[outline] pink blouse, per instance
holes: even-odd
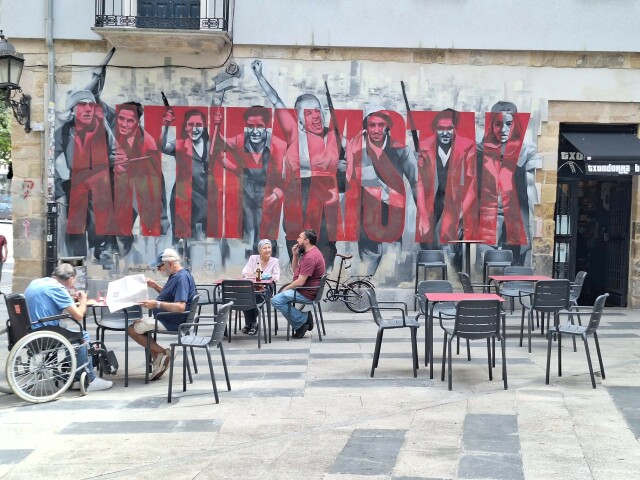
[[[254,277],[256,270],[260,264],[260,255],[251,255],[247,263],[242,271],[242,277],[247,278]],[[279,281],[280,273],[280,269],[279,262],[278,258],[270,257],[269,261],[266,267],[264,268],[262,273],[271,275],[271,280],[275,281],[275,282]]]

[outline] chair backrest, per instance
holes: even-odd
[[[224,335],[232,306],[233,306],[233,302],[229,302],[218,308],[218,312],[215,316],[215,322],[210,342],[209,343],[210,346],[215,346],[219,344],[224,339]]]
[[[11,349],[15,343],[32,331],[32,328],[25,297],[21,294],[14,293],[6,295],[5,298],[6,305],[9,318],[7,324],[9,339],[9,349]]]
[[[581,294],[582,289],[588,272],[580,271],[576,274],[573,285],[571,287],[571,300],[577,302]]]
[[[416,264],[419,265],[431,264],[432,263],[437,264],[444,263],[445,259],[444,254],[442,250],[420,250],[417,254],[416,260]]]
[[[453,285],[447,280],[423,280],[418,283],[417,291],[418,295],[422,296],[426,293],[453,293]]]
[[[190,301],[190,309],[187,314],[185,322],[190,323],[192,323],[196,315],[197,310],[198,312],[198,307],[200,299],[200,294],[196,293],[197,294],[194,294]]]
[[[606,293],[597,297],[594,305],[586,332],[591,333],[595,331],[598,328],[604,308],[607,298],[610,294]]]
[[[475,293],[469,274],[468,274],[464,272],[458,272],[459,277],[462,287],[464,293]]]
[[[504,275],[508,276],[509,275],[533,275],[534,271],[532,267],[518,266],[509,266],[504,268]]]
[[[510,250],[487,250],[484,255],[484,264],[500,262],[501,263],[513,263],[513,252]]]
[[[316,292],[316,296],[314,300],[313,299],[313,303],[319,303],[322,299],[324,292],[324,290],[328,276],[327,272],[323,274],[320,280],[320,283]]]
[[[558,279],[554,280],[543,280],[536,282],[532,304],[532,308],[541,312],[556,312],[569,307],[570,288],[570,284],[569,280],[563,279]]]
[[[224,303],[233,302],[232,310],[245,311],[252,310],[257,308],[254,285],[251,280],[224,280],[222,283],[222,297]]]
[[[466,300],[458,302],[456,309],[456,316],[453,334],[463,338],[474,339],[488,338],[499,333],[500,321],[500,302],[496,300],[484,301],[486,300]]]
[[[369,288],[364,291],[369,299],[370,307],[377,307],[378,305],[376,294],[374,289]],[[379,327],[382,321],[382,317],[380,311],[376,308],[370,308],[374,321]]]
[[[101,322],[107,320],[125,320],[138,319],[142,318],[143,314],[143,308],[139,305],[135,305],[127,308],[112,312],[106,307],[99,308],[100,312],[99,319],[95,314],[97,309],[94,309],[94,319],[99,326]]]

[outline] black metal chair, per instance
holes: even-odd
[[[513,315],[514,309],[514,298],[520,298],[520,292],[532,292],[534,287],[535,282],[527,281],[509,281],[507,282],[502,282],[498,290],[498,294],[504,297],[508,297],[510,302],[510,310]],[[509,266],[504,268],[504,276],[527,275],[533,275],[533,267],[517,266]]]
[[[96,339],[104,345],[105,341],[105,331],[119,331],[124,332],[125,342],[125,387],[128,387],[128,359],[129,343],[128,326],[135,321],[142,318],[143,312],[141,306],[134,306],[113,312],[110,312],[108,307],[104,306],[98,307],[92,307],[94,321],[96,325]],[[96,310],[101,310],[98,316]]]
[[[487,284],[477,283],[472,282],[470,277],[468,273],[462,272],[458,272],[459,279],[464,293],[489,293],[492,286],[491,284]],[[476,288],[481,289],[481,292],[476,292]]]
[[[442,279],[447,281],[447,266],[444,254],[442,250],[419,250],[417,253],[415,267],[415,275],[414,294],[418,294],[419,269],[423,267],[423,280],[427,280],[427,270],[430,268],[440,269],[442,273]],[[416,300],[414,300],[414,310],[417,310]]]
[[[430,336],[433,330],[429,326],[429,322],[433,323],[433,318],[442,315],[451,319],[455,318],[456,306],[455,302],[439,302],[433,305],[431,311],[429,311],[425,294],[430,293],[453,293],[453,285],[447,280],[424,280],[419,282],[417,288],[416,299],[419,303],[420,308],[415,318],[417,322],[421,314],[425,316],[426,325],[425,342],[425,366],[428,365],[429,357],[429,349],[433,342]],[[470,352],[468,342],[467,343],[469,361],[470,359]],[[459,355],[459,341],[457,347],[457,352]]]
[[[222,283],[222,298],[224,303],[233,302],[231,312],[244,312],[253,310],[257,310],[256,324],[257,328],[258,348],[261,349],[262,335],[264,335],[264,342],[267,343],[267,336],[266,321],[265,317],[262,313],[262,308],[265,302],[257,302],[254,283],[250,280],[224,280]],[[231,342],[232,317],[230,314],[229,318],[227,334],[228,338],[228,342]]]
[[[513,252],[510,250],[488,250],[484,253],[483,266],[483,283],[488,284],[488,278],[492,269],[503,269],[513,264]]]
[[[448,359],[448,390],[452,390],[452,343],[453,337],[464,338],[468,340],[483,339],[487,340],[489,379],[492,380],[492,362],[491,339],[497,338],[501,341],[502,355],[502,375],[505,389],[507,389],[507,378],[505,344],[500,332],[500,302],[493,300],[464,300],[457,303],[455,320],[453,327],[444,325],[442,317],[440,317],[440,325],[444,332],[441,380],[444,381],[445,367],[445,359]]]
[[[377,301],[375,289],[366,289],[366,293],[369,299],[371,312],[378,329],[370,376],[373,377],[378,364],[384,331],[389,329],[410,328],[411,339],[413,370],[413,377],[417,377],[418,362],[417,345],[417,330],[419,327],[419,321],[408,318],[406,303],[398,301]],[[389,319],[383,318],[382,312],[400,312],[402,316]],[[390,305],[401,305],[404,307],[380,306],[381,304]]]
[[[595,390],[596,385],[587,338],[589,334],[593,335],[596,347],[602,379],[606,379],[597,333],[606,300],[609,294],[605,293],[597,298],[593,307],[577,307],[573,306],[568,313],[561,313],[570,315],[571,322],[560,324],[549,328],[547,332],[548,345],[547,352],[546,384],[549,384],[550,369],[551,347],[552,337],[557,334],[558,354],[558,377],[562,376],[561,361],[561,339],[563,334],[571,335],[574,340],[576,336],[580,336],[584,343],[587,360],[592,386]],[[586,314],[586,310],[590,310],[590,319],[587,326],[577,325],[574,324],[571,316],[576,310],[581,310]]]
[[[579,271],[576,275],[574,281],[571,285],[570,300],[571,304],[578,307],[578,301],[587,276],[587,272],[583,271]]]
[[[326,334],[321,306],[321,301],[324,294],[324,290],[328,274],[326,273],[320,278],[320,284],[316,287],[299,287],[295,289],[293,301],[289,303],[289,308],[295,308],[296,304],[300,305],[300,310],[304,310],[305,306],[311,305],[313,309],[314,323],[315,323],[318,334],[319,341],[322,341],[322,335],[326,336]],[[316,295],[314,299],[311,303],[302,303],[296,301],[298,296],[303,297],[299,290],[316,290]],[[290,334],[290,324],[287,324],[287,340],[289,340]],[[322,334],[320,332],[320,325],[322,328]]]
[[[558,312],[569,309],[570,281],[563,279],[557,279],[555,280],[542,280],[536,282],[533,293],[529,292],[521,292],[519,299],[522,307],[522,311],[520,335],[520,346],[522,346],[524,329],[525,313],[528,319],[528,351],[531,352],[531,332],[533,328],[533,313],[542,313],[541,332],[544,335],[545,315],[548,323],[552,313],[554,317],[554,325],[558,325]]]
[[[181,313],[169,312],[161,312],[156,314],[155,319],[155,329],[147,332],[147,341],[145,349],[146,366],[145,371],[145,384],[149,383],[149,377],[151,361],[151,346],[150,348],[151,335],[153,335],[156,339],[158,334],[178,336],[179,330],[172,331],[159,327],[158,322],[164,318],[180,319],[180,324],[185,323],[193,323],[197,313],[200,295],[196,294],[190,299],[190,309]]]
[[[186,391],[187,372],[189,368],[187,352],[188,347],[193,352],[195,348],[202,348],[206,351],[215,400],[219,404],[219,399],[212,361],[210,350],[215,347],[219,348],[228,391],[231,391],[231,388],[227,366],[223,348],[223,340],[225,331],[229,318],[230,311],[233,304],[230,302],[220,307],[216,315],[203,315],[198,318],[198,322],[181,324],[179,328],[178,343],[171,343],[171,359],[169,377],[168,394],[167,398],[169,403],[171,403],[172,395],[172,385],[175,356],[175,351],[176,347],[182,348],[183,352],[183,392]],[[191,332],[198,327],[213,327],[211,336],[199,336]],[[213,323],[202,322],[203,319],[214,319]],[[190,383],[192,383],[191,375],[189,374]]]

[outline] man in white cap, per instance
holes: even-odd
[[[150,265],[169,278],[163,287],[151,278],[146,280],[147,286],[159,293],[156,300],[147,300],[139,303],[142,307],[152,310],[154,316],[160,312],[172,312],[178,314],[190,310],[192,298],[195,294],[195,282],[190,272],[185,268],[181,266],[179,254],[174,250],[168,247]],[[170,363],[170,349],[166,349],[158,344],[152,337],[150,343],[153,369],[150,379],[157,380],[163,375]],[[147,332],[155,330],[155,319],[148,317],[135,322],[128,329],[129,336],[141,346],[146,347],[147,341]],[[162,318],[159,322],[158,328],[163,328],[168,331],[177,331],[180,324],[184,319],[177,314],[175,318]]]
[[[408,181],[415,201],[417,180],[416,163],[406,146],[392,140],[390,132],[393,125],[390,113],[380,106],[369,105],[365,108],[362,134],[357,135],[347,143],[347,179],[356,176],[352,170],[357,163],[356,159],[361,157],[361,225],[358,242],[358,249],[361,260],[366,264],[368,276],[375,274],[387,244],[392,244],[400,240],[404,229],[406,205],[406,195],[403,177]]]

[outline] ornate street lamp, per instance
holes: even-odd
[[[0,92],[3,92],[6,104],[12,108],[13,114],[16,120],[20,125],[24,125],[27,133],[31,131],[30,120],[31,97],[27,94],[22,94],[18,100],[14,99],[18,94],[22,93],[19,83],[24,63],[24,58],[22,54],[18,53],[13,45],[4,36],[0,29]]]

